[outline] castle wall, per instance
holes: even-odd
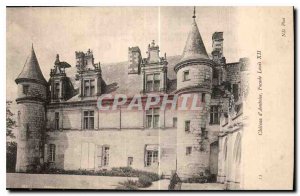
[[[206,85],[207,88],[211,88],[212,72],[212,68],[209,66],[202,65],[196,64],[191,64],[191,65],[184,67],[178,70],[177,75],[177,89],[180,89],[186,87],[193,86]],[[189,71],[189,77],[190,79],[186,81],[184,81],[183,74],[185,71]]]
[[[171,170],[175,170],[176,164],[176,129],[170,129],[147,129],[143,130],[139,129],[127,129],[121,130],[117,129],[113,129],[97,131],[65,131],[47,132],[48,137],[47,144],[55,144],[57,153],[55,163],[51,166],[67,170],[88,169],[88,170],[109,169],[113,167],[124,167],[128,166],[128,157],[132,157],[133,161],[132,168],[155,172],[166,175],[170,175]],[[159,165],[149,166],[151,167],[145,166],[145,149],[146,145],[155,145],[156,143],[159,147],[159,156],[160,158]],[[99,163],[100,160],[97,149],[104,145],[109,146],[110,150],[109,155],[109,166],[101,166]],[[89,145],[89,150],[85,147]],[[90,155],[85,155],[90,152]],[[89,164],[88,161],[85,159],[89,159]]]
[[[19,123],[17,139],[18,143],[17,148],[17,156],[16,171],[19,172],[25,171],[28,169],[32,169],[36,168],[36,166],[40,164],[40,152],[42,147],[41,144],[41,139],[42,131],[44,131],[45,121],[45,109],[42,103],[35,102],[30,102],[26,103],[18,104],[18,125]]]
[[[230,126],[228,125],[223,128],[223,134],[220,135],[219,144],[218,170],[218,174],[217,181],[221,183],[225,183],[228,189],[239,189],[241,184],[241,144],[243,128],[238,126]],[[233,122],[229,125],[233,125],[234,123],[241,122],[243,116],[238,116],[240,117],[235,118]]]
[[[239,64],[237,63],[231,63],[233,64],[228,64],[226,65],[227,77],[227,81],[228,81],[233,84],[239,83],[241,81],[240,68]]]
[[[18,98],[32,97],[38,97],[42,99],[46,99],[46,95],[47,95],[45,86],[39,83],[27,82],[23,81],[19,86],[18,84]],[[24,94],[23,91],[23,86],[26,85],[28,86],[28,90],[27,94]]]

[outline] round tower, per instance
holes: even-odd
[[[37,59],[32,45],[32,47],[30,55],[27,59],[24,66],[22,71],[19,75],[15,81],[18,86],[18,96],[16,100],[18,107],[18,120],[17,149],[17,155],[16,172],[25,172],[29,170],[33,170],[37,169],[42,161],[43,155],[43,150],[42,137],[44,130],[45,126],[45,105],[47,98],[47,83],[42,73]]]
[[[177,132],[177,172],[180,177],[184,179],[204,175],[206,170],[209,168],[209,145],[207,141],[208,133],[206,126],[208,122],[210,101],[211,100],[212,82],[212,66],[216,65],[210,60],[207,53],[198,28],[195,19],[195,9],[194,11],[193,20],[183,53],[181,60],[174,68],[177,75],[177,88],[176,92],[179,96],[177,117],[178,121]],[[190,109],[184,110],[179,109],[184,97],[189,97],[190,100],[197,98],[197,110]]]

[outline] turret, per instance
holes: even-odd
[[[187,178],[201,176],[209,167],[209,145],[207,139],[207,131],[208,115],[211,96],[212,82],[212,67],[216,64],[211,60],[210,60],[207,53],[195,19],[195,9],[191,27],[181,59],[179,63],[174,68],[177,75],[177,89],[175,93],[179,95],[178,104],[178,109],[177,120],[178,124],[177,129],[177,172],[180,178],[186,179]],[[197,98],[199,102],[197,111],[190,108],[187,110],[181,110],[182,97],[188,96],[192,99]]]
[[[64,101],[72,97],[73,95],[73,86],[66,74],[65,71],[66,68],[70,68],[72,66],[65,62],[61,62],[59,58],[59,56],[57,53],[56,58],[56,59],[54,63],[54,69],[51,69],[50,76],[49,84],[50,86],[50,98],[51,102],[57,102]]]
[[[42,140],[43,136],[43,132],[45,129],[45,104],[47,100],[47,83],[42,73],[34,50],[32,45],[31,52],[29,56],[26,61],[22,71],[19,75],[15,81],[18,86],[18,97],[16,101],[18,105],[19,122],[17,138],[17,155],[16,172],[24,172],[30,170],[34,170],[38,169],[41,163],[43,163],[43,144]]]

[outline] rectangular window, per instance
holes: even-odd
[[[149,92],[155,91],[156,92],[160,90],[160,81],[159,74],[150,74],[146,76],[146,90]]]
[[[192,147],[186,147],[186,155],[191,155],[192,151]]]
[[[173,127],[176,128],[177,126],[177,117],[174,117],[173,120]]]
[[[237,84],[233,84],[233,89],[234,101],[238,101],[239,97],[239,85]]]
[[[190,132],[190,121],[185,121],[185,132]]]
[[[51,162],[55,162],[55,147],[56,149],[55,144],[50,144],[49,147],[49,152],[48,161]]]
[[[107,146],[103,146],[103,166],[108,166],[109,164],[109,152],[110,148]]]
[[[84,96],[94,96],[95,92],[95,80],[93,79],[87,79],[89,80],[84,80],[84,86],[83,84],[84,92]]]
[[[94,111],[84,111],[84,129],[94,129]]]
[[[150,109],[146,111],[146,127],[149,128],[158,128],[159,126],[159,108],[150,108]]]
[[[185,71],[183,73],[183,81],[186,81],[190,79],[189,76],[189,70]]]
[[[205,100],[205,93],[202,93],[201,102],[203,102],[204,104]]]
[[[219,106],[211,106],[210,111],[210,124],[219,124]]]
[[[60,83],[58,82],[56,82],[54,86],[54,99],[58,99],[59,98],[60,90]]]
[[[132,166],[133,162],[133,157],[128,157],[128,166]]]
[[[55,130],[59,130],[59,112],[55,112]]]
[[[28,94],[29,86],[30,85],[23,85],[23,94],[27,95]]]
[[[160,83],[159,74],[155,74],[153,75],[154,79],[154,86],[153,91],[157,92],[158,91],[160,90]]]
[[[146,166],[150,166],[158,163],[158,151],[154,150],[147,150],[146,153]]]
[[[102,164],[102,152],[103,150],[101,145],[97,145],[97,162],[98,168],[101,168]]]

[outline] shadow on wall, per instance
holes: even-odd
[[[67,134],[64,132],[56,131],[54,132],[46,132],[45,135],[45,140],[44,163],[42,168],[42,172],[47,172],[48,170],[59,169],[64,169],[65,165],[65,159],[64,157],[69,146]]]
[[[104,89],[105,89],[105,93],[110,93],[115,91],[119,88],[118,83],[114,82],[116,83],[113,83],[106,85]]]

